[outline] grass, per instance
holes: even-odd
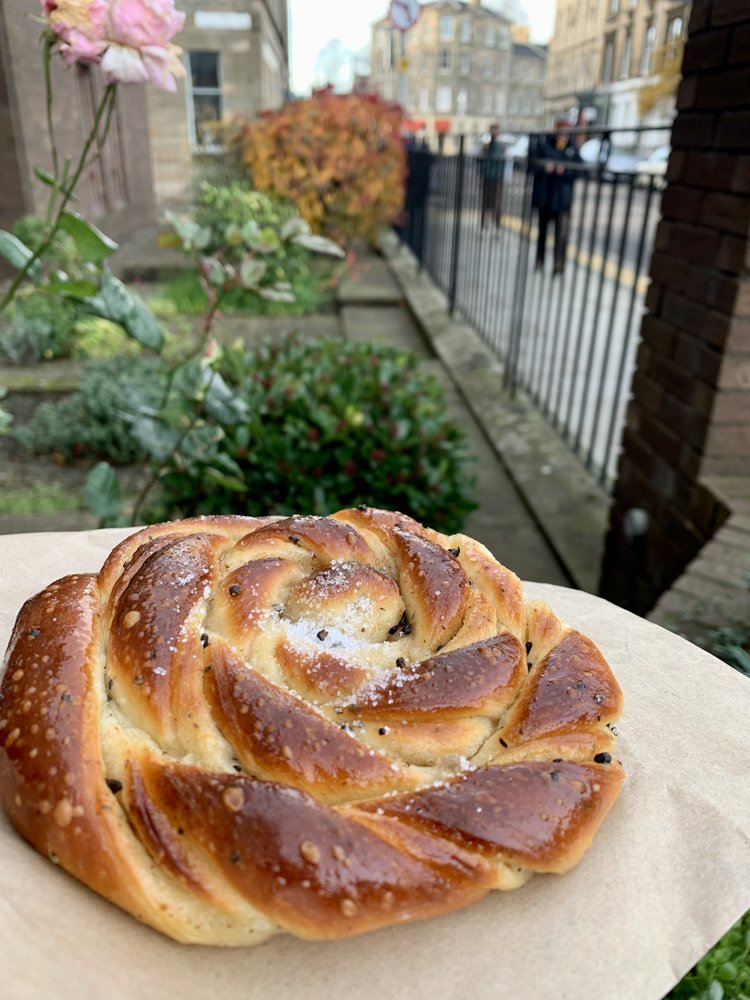
[[[30,486],[20,487],[0,487],[0,514],[5,515],[10,514],[25,515],[50,514],[80,510],[82,506],[80,496],[54,484],[39,483]]]
[[[228,293],[222,302],[222,311],[226,314],[245,314],[263,316],[299,316],[314,313],[334,299],[334,291],[330,269],[309,268],[294,277],[293,290],[297,300],[293,303],[274,303],[261,298],[255,294],[241,289],[236,289]],[[183,315],[204,315],[206,307],[206,297],[195,272],[188,271],[173,278],[161,288],[160,293],[148,303],[157,313],[174,311]]]

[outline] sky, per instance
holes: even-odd
[[[289,0],[291,35],[291,86],[296,93],[307,93],[314,81],[315,62],[320,51],[332,39],[340,39],[346,48],[356,51],[369,45],[369,24],[386,13],[389,0],[323,0],[314,4],[309,0]],[[551,33],[554,20],[555,0],[521,0],[521,6],[525,7],[532,39],[539,42],[547,41]],[[493,0],[485,0],[485,6],[494,7]]]

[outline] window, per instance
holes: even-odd
[[[484,91],[482,99],[482,113],[488,115],[492,113],[493,105],[493,96],[491,92]]]
[[[654,24],[648,26],[645,34],[641,62],[640,71],[642,75],[649,75],[651,71],[651,64],[655,41],[656,30]]]
[[[421,55],[421,71],[423,74],[429,72],[431,63],[430,54],[424,51]]]
[[[484,43],[486,47],[494,48],[496,41],[496,32],[494,26],[486,26],[484,32]]]
[[[492,58],[488,58],[484,60],[482,68],[482,74],[483,78],[488,79],[492,79],[494,72],[494,64]]]
[[[496,115],[504,115],[506,111],[506,95],[504,91],[498,91],[495,96],[494,109]]]
[[[508,29],[503,27],[498,30],[499,38],[499,43],[501,48],[507,50],[510,48],[510,33]]]
[[[628,79],[630,76],[630,68],[632,53],[632,36],[629,30],[625,35],[622,59],[620,69],[620,79]]]
[[[611,37],[606,40],[605,46],[603,66],[602,79],[604,83],[608,83],[612,81],[613,69],[614,47],[614,39]]]
[[[682,17],[678,16],[669,20],[667,24],[666,39],[666,50],[667,58],[673,59],[677,54],[677,47],[681,37],[683,24]]]
[[[465,44],[470,44],[472,40],[472,25],[469,18],[464,18],[461,20],[460,33],[460,41]]]
[[[466,89],[462,89],[458,91],[456,102],[456,111],[459,116],[466,115],[468,104],[468,93]]]
[[[439,86],[436,91],[436,95],[435,110],[439,113],[444,113],[452,111],[452,101],[453,97],[452,92],[452,88],[448,86]]]
[[[430,93],[429,88],[424,87],[419,90],[419,112],[430,112]]]
[[[455,20],[452,15],[441,15],[440,20],[440,38],[445,41],[452,40],[454,36]]]
[[[671,19],[668,23],[667,28],[666,39],[667,43],[672,43],[678,40],[681,37],[683,24],[681,16],[678,16]]]
[[[438,62],[439,72],[444,73],[450,71],[452,67],[452,55],[451,50],[443,49],[439,51],[438,58]]]
[[[209,123],[222,120],[222,97],[219,72],[219,52],[192,51],[188,53],[189,65],[187,94],[188,102],[188,120],[190,136],[193,145],[204,146],[211,144],[211,136],[206,127]]]
[[[612,18],[616,16],[618,12],[619,8],[619,0],[609,0],[608,17]]]
[[[471,57],[469,53],[461,53],[459,57],[459,74],[462,76],[466,76],[470,75],[471,63]]]
[[[428,18],[423,16],[422,19],[423,23],[422,30],[422,40],[425,42],[429,41],[430,33],[430,22]]]

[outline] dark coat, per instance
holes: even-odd
[[[572,136],[562,151],[557,149],[554,136],[550,135],[538,142],[535,150],[530,158],[530,168],[534,174],[532,194],[532,207],[539,209],[545,209],[552,214],[569,211],[572,203],[573,187],[576,177],[581,174],[575,165],[584,163]],[[546,172],[545,161],[565,164],[564,174]]]
[[[499,182],[504,179],[506,159],[504,145],[496,138],[483,145],[479,166],[480,174],[483,180],[493,182]]]

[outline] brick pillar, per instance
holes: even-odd
[[[600,593],[639,613],[647,612],[712,534],[727,512],[704,481],[709,476],[750,476],[750,4],[750,0],[695,0],[690,20],[667,175],[650,274],[651,278],[611,514]]]

